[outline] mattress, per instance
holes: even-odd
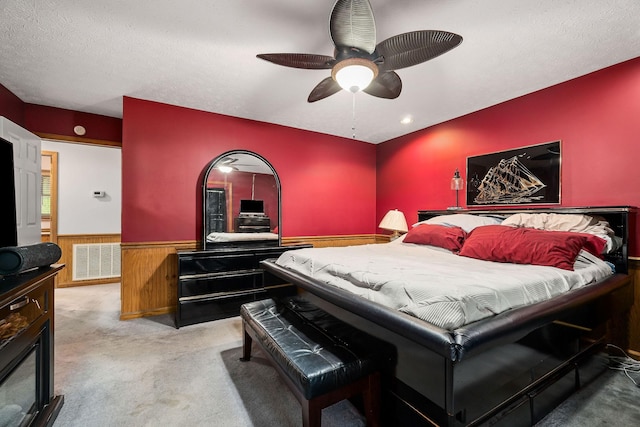
[[[511,309],[547,300],[568,291],[600,281],[614,273],[610,265],[585,251],[581,251],[575,262],[574,271],[560,269],[552,267],[492,262],[459,256],[443,249],[425,245],[391,242],[393,243],[331,248],[314,248],[289,251],[282,254],[276,264],[373,301],[408,314],[447,330],[451,330]]]

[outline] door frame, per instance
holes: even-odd
[[[58,230],[57,220],[58,214],[58,152],[52,151],[46,151],[44,150],[40,152],[42,157],[49,157],[51,168],[49,172],[51,181],[51,202],[50,207],[51,211],[50,218],[50,230],[49,241],[57,244]]]

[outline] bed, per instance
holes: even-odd
[[[484,227],[451,236],[453,217],[437,212],[419,211],[417,227],[412,228],[405,240],[415,231],[441,226],[448,229],[436,244],[427,236],[427,244],[398,242],[360,247],[366,258],[357,258],[350,248],[310,249],[285,253],[279,259],[262,262],[266,270],[297,285],[304,296],[319,307],[367,332],[394,344],[398,352],[398,362],[384,384],[383,412],[389,425],[440,425],[453,426],[486,424],[533,425],[562,399],[605,367],[599,355],[606,342],[624,346],[625,314],[633,299],[633,283],[627,273],[627,256],[630,207],[600,207],[595,208],[573,208],[471,211],[463,214],[478,219]],[[483,249],[485,241],[471,238],[491,231],[494,242],[502,240],[518,246],[515,238],[502,239],[495,232],[516,230],[533,234],[541,215],[596,217],[610,232],[610,239],[594,249],[583,232],[566,231],[571,241],[582,242],[573,263],[559,267],[523,264],[536,261],[515,259],[518,264],[480,259],[471,249]],[[547,251],[512,251],[490,247],[491,256],[530,256]],[[414,268],[424,258],[436,258],[436,264]],[[454,297],[436,294],[439,288],[454,289]],[[557,239],[562,231],[539,230],[545,239],[551,233]],[[455,265],[454,274],[439,270],[448,264]],[[468,284],[472,293],[455,294]],[[466,283],[462,272],[474,278],[471,284]],[[490,269],[499,271],[498,276],[489,276]],[[527,276],[535,277],[533,284],[525,281]],[[328,278],[319,273],[332,270]],[[507,291],[496,295],[496,287]],[[385,264],[395,267],[387,271]]]

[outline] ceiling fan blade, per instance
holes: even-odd
[[[364,92],[370,95],[382,98],[391,99],[395,99],[400,95],[402,88],[402,83],[398,74],[392,71],[381,73],[370,84],[367,88],[363,89]]]
[[[376,33],[375,22],[372,9],[368,0],[337,0],[331,13],[330,20],[330,34],[334,44],[338,49],[341,47],[356,48],[371,54],[374,51],[376,46]]]
[[[335,81],[332,77],[328,77],[323,80],[313,89],[308,98],[309,103],[317,101],[325,98],[338,92],[342,89]]]
[[[217,164],[216,168],[220,170],[222,172],[229,172],[233,170],[237,171],[238,169],[234,164],[233,166],[234,161],[226,161],[224,160]]]
[[[264,60],[280,65],[289,67],[307,69],[331,69],[336,62],[333,57],[324,55],[290,53],[275,53],[271,54],[258,54],[257,57]]]
[[[381,71],[395,70],[415,65],[432,59],[458,46],[462,41],[462,37],[456,34],[444,31],[430,30],[421,30],[402,34],[391,37],[379,43],[377,47],[377,52],[383,57],[383,61],[378,64]]]

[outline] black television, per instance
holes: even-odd
[[[264,200],[256,200],[240,199],[240,215],[264,215]]]
[[[0,204],[4,220],[0,222],[0,247],[17,246],[16,200],[15,187],[13,147],[12,143],[0,137]]]

